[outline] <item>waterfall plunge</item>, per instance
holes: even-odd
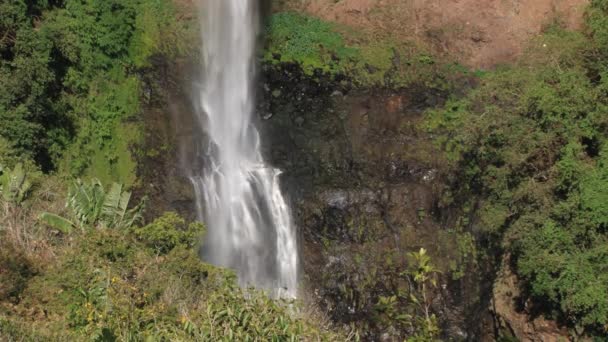
[[[252,285],[270,290],[274,296],[295,298],[297,290],[297,248],[295,230],[288,206],[281,192],[279,181],[280,171],[266,164],[261,154],[259,134],[252,121],[255,101],[253,91],[253,81],[255,77],[255,48],[259,27],[258,3],[254,0],[203,0],[201,13],[202,63],[202,80],[198,87],[197,119],[207,136],[197,139],[204,151],[196,157],[204,159],[202,170],[192,170],[190,176],[195,189],[198,218],[206,223],[208,231],[204,257],[209,262],[236,270],[242,286]]]

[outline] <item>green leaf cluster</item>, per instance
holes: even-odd
[[[87,227],[98,227],[103,228],[126,229],[143,222],[143,211],[145,207],[146,200],[145,198],[136,205],[130,208],[131,192],[123,190],[123,185],[118,183],[113,183],[108,191],[105,190],[101,182],[97,179],[92,179],[88,184],[78,179],[73,182],[69,189],[66,206],[70,209],[72,216],[76,223],[72,223],[70,220],[51,213],[43,212],[39,218],[42,222],[49,226],[65,233],[71,232],[72,228],[77,226],[84,230]]]
[[[274,14],[270,19],[268,30],[271,49],[267,49],[267,59],[277,58],[281,61],[300,61],[310,73],[315,69],[320,69],[325,71],[344,72],[348,59],[353,58],[357,55],[357,49],[347,47],[341,35],[335,31],[332,25],[317,18],[305,16],[291,12]],[[276,54],[280,56],[272,56]]]
[[[32,185],[31,181],[30,181],[22,163],[18,163],[13,169],[4,168],[0,164],[0,194],[4,201],[15,204],[21,204],[25,199],[31,189]]]
[[[168,212],[151,223],[141,228],[135,228],[133,232],[138,239],[156,251],[161,254],[165,254],[174,248],[179,245],[184,245],[192,248],[198,244],[202,239],[204,235],[204,226],[199,223],[191,223],[187,226],[184,219],[173,212]]]

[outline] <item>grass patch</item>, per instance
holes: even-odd
[[[404,87],[414,84],[423,84],[430,87],[444,89],[449,86],[445,78],[468,72],[464,70],[457,72],[448,69],[448,64],[438,61],[420,46],[410,42],[399,42],[386,38],[380,38],[342,26],[324,21],[318,18],[292,12],[283,12],[272,15],[266,28],[267,34],[267,42],[263,57],[264,61],[270,63],[298,63],[307,75],[313,75],[319,72],[335,76],[340,75],[349,77],[355,85],[363,87],[380,86],[395,87]]]

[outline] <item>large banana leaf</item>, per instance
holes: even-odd
[[[46,212],[44,212],[39,216],[39,220],[45,224],[50,227],[58,230],[65,234],[69,234],[75,226],[71,221],[58,215]]]
[[[104,202],[103,207],[103,215],[113,216],[120,205],[121,200],[121,196],[123,192],[122,190],[123,184],[113,183],[109,192],[106,193]]]
[[[126,211],[122,223],[122,227],[131,227],[135,225],[144,221],[143,214],[147,200],[145,196],[140,203],[135,207],[131,209]]]
[[[69,192],[67,205],[72,209],[80,225],[96,224],[99,220],[101,216],[105,199],[105,192],[100,181],[94,178],[89,185],[79,180],[75,181],[70,188]]]
[[[121,199],[123,193],[122,188],[122,184],[113,183],[111,187],[109,192],[106,193],[105,198],[103,205],[102,212],[102,224],[107,227],[116,227],[119,220],[118,216]]]
[[[127,228],[144,220],[142,214],[145,204],[145,200],[130,210],[129,207],[131,196],[131,192],[123,191],[123,184],[113,183],[108,192],[105,191],[100,181],[94,178],[90,183],[85,183],[79,180],[74,181],[69,191],[67,205],[73,212],[79,226],[98,226],[108,228]]]
[[[4,200],[12,203],[19,204],[23,202],[32,185],[28,179],[27,175],[22,163],[18,163],[12,170],[8,169],[3,169],[0,178],[0,192]]]

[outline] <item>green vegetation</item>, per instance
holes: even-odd
[[[299,313],[299,305],[275,300],[258,291],[240,289],[233,273],[202,262],[198,255],[204,228],[201,224],[188,224],[175,213],[167,213],[145,226],[143,220],[145,198],[133,198],[129,190],[137,186],[135,153],[142,136],[141,112],[145,85],[142,80],[152,76],[155,60],[174,60],[189,53],[193,25],[189,19],[180,19],[170,0],[9,0],[0,2],[0,340],[19,341],[252,341],[345,340],[343,336],[326,331],[310,317]]]
[[[392,324],[405,325],[411,332],[410,336],[405,340],[411,342],[428,342],[439,341],[440,329],[436,315],[432,313],[432,299],[433,295],[432,290],[437,287],[438,276],[440,272],[432,263],[431,258],[423,247],[417,252],[407,253],[411,263],[408,269],[400,274],[401,277],[407,280],[409,284],[414,284],[406,291],[400,291],[395,295],[388,297],[380,296],[376,308],[376,320],[381,324]],[[399,304],[404,304],[410,310],[402,313],[399,309]]]
[[[123,184],[113,183],[109,191],[106,191],[99,180],[94,179],[88,184],[84,183],[80,180],[74,181],[71,186],[68,194],[67,205],[71,212],[76,224],[69,220],[50,213],[43,213],[40,218],[44,223],[65,233],[70,232],[72,227],[77,226],[83,229],[88,226],[91,227],[112,227],[118,229],[124,229],[129,228],[142,221],[143,221],[143,212],[145,204],[145,198],[135,207],[129,208],[131,193],[127,191],[123,191]]]
[[[152,223],[144,227],[134,229],[134,233],[138,240],[145,242],[148,247],[153,249],[158,253],[165,254],[179,245],[184,245],[192,248],[196,246],[197,242],[201,240],[204,234],[204,228],[201,224],[193,223],[186,225],[185,220],[174,213],[166,213],[165,215],[157,219]]]
[[[150,57],[156,54],[171,57],[187,52],[178,37],[187,34],[188,23],[175,20],[174,11],[170,1],[137,0],[119,1],[94,0],[38,1],[8,0],[0,4],[0,136],[3,140],[2,146],[27,159],[33,159],[44,171],[57,170],[77,176],[97,177],[108,183],[113,179],[131,186],[135,181],[135,163],[129,149],[140,138],[136,124],[125,125],[126,120],[134,121],[139,112],[140,76],[149,64]]]
[[[339,338],[317,330],[310,322],[293,314],[288,306],[270,299],[264,294],[253,291],[243,291],[236,285],[235,276],[229,272],[201,262],[196,251],[202,227],[197,224],[183,231],[183,220],[170,212],[145,227],[127,231],[112,229],[92,229],[72,234],[73,244],[58,239],[53,249],[57,256],[53,261],[34,274],[19,260],[20,254],[5,255],[3,246],[2,260],[7,262],[10,272],[2,272],[3,284],[13,284],[13,288],[6,290],[6,296],[17,296],[19,300],[16,305],[0,306],[0,336],[7,339],[40,341],[89,340],[98,341],[251,340],[293,340],[301,337],[331,339]]]
[[[32,185],[29,179],[22,163],[18,163],[12,170],[7,168],[5,170],[0,164],[0,194],[4,201],[18,204],[22,203],[31,189]]]
[[[531,47],[518,64],[487,73],[480,78],[480,86],[464,98],[451,100],[444,108],[428,113],[426,128],[441,137],[436,141],[443,149],[454,172],[453,185],[445,195],[445,206],[462,200],[469,206],[477,201],[479,218],[473,225],[474,230],[485,235],[491,243],[490,250],[502,250],[511,255],[517,272],[523,282],[526,296],[532,299],[536,309],[566,324],[579,334],[604,335],[608,329],[608,61],[607,39],[608,1],[593,1],[587,15],[587,34],[566,31],[553,26],[531,43]]]
[[[443,90],[450,89],[450,78],[454,78],[467,70],[444,63],[439,63],[419,46],[412,43],[395,41],[390,39],[370,36],[362,32],[356,32],[316,18],[293,12],[281,12],[271,16],[267,28],[267,44],[263,58],[266,63],[298,63],[306,74],[317,77],[325,74],[335,77],[340,76],[349,78],[355,85],[365,87],[375,86],[404,87],[416,84]]]

